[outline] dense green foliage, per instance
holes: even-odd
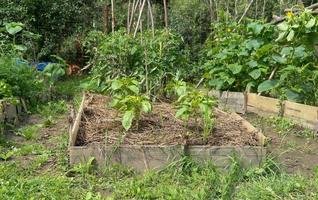
[[[316,68],[317,60],[314,49],[314,41],[317,25],[317,18],[305,10],[299,15],[292,15],[288,16],[287,21],[280,24],[276,27],[272,25],[259,22],[252,22],[247,25],[225,24],[223,23],[214,25],[214,31],[211,37],[206,44],[204,62],[203,68],[206,72],[204,76],[207,85],[214,88],[224,90],[264,92],[268,93],[272,96],[313,105],[317,105],[317,74],[318,72]]]
[[[33,101],[38,101],[39,96],[43,89],[43,81],[37,78],[41,75],[25,63],[20,63],[17,58],[12,58],[8,56],[0,56],[0,80],[5,80],[5,83],[9,85],[11,92],[11,97],[21,97],[27,100]],[[2,90],[0,96],[3,95]]]
[[[9,22],[20,22],[26,25],[30,31],[43,36],[39,42],[36,51],[36,57],[33,59],[48,59],[51,54],[55,54],[59,51],[61,43],[65,38],[77,32],[93,26],[99,19],[96,14],[96,9],[99,10],[99,1],[81,1],[83,0],[69,1],[60,0],[54,1],[30,0],[0,0],[0,25]]]
[[[124,30],[120,30],[111,35],[107,36],[100,33],[91,33],[86,43],[88,47],[94,47],[94,42],[96,47],[95,51],[88,48],[90,53],[94,52],[94,57],[91,59],[94,65],[91,72],[94,81],[102,88],[107,87],[107,80],[123,76],[129,76],[136,77],[144,87],[143,90],[150,94],[154,95],[158,94],[173,75],[180,71],[182,72],[183,76],[188,77],[187,72],[189,68],[188,54],[184,49],[182,38],[165,30],[156,31],[153,38],[151,31],[139,35],[135,38],[131,35],[127,35]]]

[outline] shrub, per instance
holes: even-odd
[[[160,92],[163,87],[171,77],[171,74],[175,74],[178,71],[188,71],[188,61],[187,52],[184,50],[182,38],[165,30],[159,30],[155,32],[155,37],[153,37],[152,32],[148,31],[143,34],[139,34],[135,39],[132,35],[127,35],[124,30],[120,30],[111,35],[107,36],[96,32],[91,33],[85,42],[86,46],[89,46],[88,53],[94,52],[94,57],[92,60],[94,64],[91,72],[93,79],[97,80],[98,85],[103,85],[108,79],[112,79],[116,77],[129,76],[136,77],[146,87],[142,88],[149,94],[156,94]],[[93,50],[95,45],[97,47]]]

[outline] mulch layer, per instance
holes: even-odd
[[[230,114],[217,109],[214,110],[215,124],[214,128],[206,140],[203,135],[202,123],[198,125],[192,119],[187,127],[184,121],[175,118],[176,109],[173,105],[165,102],[158,102],[153,104],[153,111],[148,114],[143,114],[139,123],[139,128],[134,124],[129,131],[124,131],[121,122],[121,116],[116,110],[110,107],[111,98],[106,96],[95,94],[87,94],[76,145],[81,146],[96,142],[101,142],[110,145],[117,145],[121,144],[132,145],[177,145],[175,144],[222,146],[259,146],[259,142],[256,133],[249,133],[242,123],[242,120],[238,120],[234,118]]]

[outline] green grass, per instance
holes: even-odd
[[[68,133],[51,136],[43,143],[37,139],[43,127],[54,125],[55,118],[66,114],[68,110],[66,100],[56,100],[36,107],[36,112],[46,119],[41,125],[24,126],[20,130],[20,134],[25,137],[25,142],[13,142],[1,137],[0,148],[0,199],[63,199],[93,199],[124,200],[137,199],[188,200],[221,199],[219,200],[242,199],[258,200],[277,199],[318,199],[318,169],[313,173],[314,177],[306,177],[298,175],[285,174],[273,159],[268,158],[261,166],[249,169],[242,168],[239,160],[232,159],[232,164],[225,170],[218,169],[212,163],[198,164],[186,157],[171,164],[166,168],[160,171],[150,171],[143,174],[119,165],[108,166],[103,170],[98,171],[93,167],[93,158],[87,163],[69,167],[68,162]],[[311,132],[304,129],[298,129],[294,123],[287,119],[275,117],[271,118],[262,118],[260,122],[272,126],[280,135],[293,134],[298,134],[305,137],[312,137]],[[81,101],[81,95],[77,89],[80,80],[73,80],[64,82],[67,88],[63,90],[62,83],[59,90],[67,96],[72,96],[75,106]],[[289,148],[295,148],[291,141]],[[72,94],[73,87],[76,87]],[[47,143],[52,144],[47,147]]]

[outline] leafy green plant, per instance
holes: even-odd
[[[12,93],[11,86],[4,81],[2,80],[0,80],[0,99],[11,97],[13,96]]]
[[[16,148],[12,148],[6,151],[2,151],[1,147],[0,149],[0,159],[4,160],[5,161],[6,161],[16,154],[17,150]]]
[[[117,96],[134,95],[138,95],[140,91],[139,86],[140,85],[138,81],[132,78],[126,77],[124,78],[120,78],[116,79],[111,82],[111,93],[113,96]]]
[[[190,118],[193,118],[195,122],[196,127],[199,127],[199,124],[198,119],[201,118],[203,122],[203,135],[206,140],[207,138],[211,132],[214,126],[213,111],[213,107],[216,103],[216,101],[202,92],[197,90],[193,88],[188,88],[188,91],[181,95],[176,103],[178,108],[176,115],[177,118],[180,118],[186,121],[188,127]]]
[[[10,85],[11,91],[13,97],[18,97],[23,98],[31,103],[38,100],[44,90],[44,84],[41,78],[39,73],[25,63],[23,62],[19,62],[17,58],[13,56],[0,56],[0,79],[5,81],[6,84]]]
[[[189,61],[187,52],[184,47],[182,39],[179,35],[170,32],[166,30],[161,30],[155,31],[155,38],[151,31],[147,31],[143,34],[139,34],[135,37],[126,33],[124,30],[119,30],[112,34],[106,36],[102,34],[94,32],[87,38],[88,42],[84,43],[88,45],[88,53],[94,55],[90,62],[93,66],[91,72],[95,84],[99,87],[107,87],[109,80],[113,80],[114,78],[127,76],[134,77],[143,84],[141,90],[146,91],[147,94],[155,97],[162,92],[162,90],[169,81],[177,71],[182,71],[181,75],[188,76],[185,72],[189,70],[188,65]]]
[[[119,110],[122,115],[122,124],[126,131],[127,131],[131,128],[133,121],[134,119],[138,130],[139,128],[139,123],[142,112],[146,113],[150,112],[152,109],[151,103],[150,102],[149,97],[148,97],[144,95],[129,95],[127,96],[122,96],[116,97],[112,103],[113,107]]]
[[[126,131],[130,129],[134,120],[136,121],[137,129],[139,129],[139,122],[141,115],[143,112],[147,113],[151,111],[152,107],[148,96],[144,95],[140,95],[139,82],[132,78],[127,77],[123,78],[116,79],[111,82],[110,92],[113,96],[112,107],[116,108],[122,115],[122,124]]]
[[[37,138],[39,133],[39,129],[41,128],[41,125],[35,125],[31,126],[28,126],[21,129],[20,130],[18,133],[18,135],[20,135],[24,137],[25,137],[26,140],[32,140]]]

